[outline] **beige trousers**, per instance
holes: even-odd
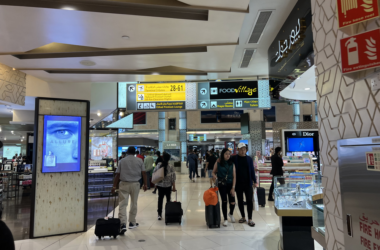
[[[119,185],[119,219],[121,220],[121,224],[127,224],[127,220],[126,209],[128,205],[129,197],[130,195],[131,201],[131,202],[129,214],[129,222],[134,223],[136,223],[137,208],[138,194],[139,196],[140,187],[140,183],[138,182],[123,182],[121,181]]]

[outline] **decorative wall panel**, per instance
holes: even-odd
[[[10,67],[0,63],[0,99],[4,101],[24,106],[25,105],[26,85],[26,74],[18,70],[14,70]]]
[[[87,189],[86,184],[88,168],[87,164],[88,158],[88,114],[89,102],[83,101],[62,101],[42,99],[36,101],[41,109],[42,115],[37,108],[37,117],[38,125],[35,161],[34,177],[33,181],[34,195],[34,202],[31,212],[31,238],[48,236],[85,231],[87,230]],[[82,117],[81,140],[81,145],[80,172],[54,173],[42,173],[44,114],[51,115],[69,115]]]
[[[337,149],[337,141],[341,139],[374,136],[380,135],[380,111],[379,106],[380,98],[380,91],[371,92],[370,81],[367,79],[356,81],[342,75],[340,63],[340,39],[348,36],[338,29],[336,0],[312,0],[314,47],[317,82],[318,114],[321,156],[324,192],[326,235],[327,250],[345,250],[343,226],[342,204],[341,200],[338,156]],[[355,29],[359,33],[380,27],[380,20],[376,19],[359,25]],[[368,70],[363,75],[374,72],[372,70]]]
[[[250,121],[250,134],[243,135],[242,139],[244,140],[248,140],[249,142],[249,146],[248,150],[251,157],[253,157],[256,155],[256,151],[265,152],[263,146],[263,142],[266,138],[265,127],[265,122],[261,121]]]
[[[186,108],[187,110],[192,109],[197,109],[197,95],[196,97],[197,89],[197,83],[186,83]]]

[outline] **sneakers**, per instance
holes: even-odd
[[[127,230],[126,228],[126,224],[123,224],[121,225],[120,234],[124,234]]]
[[[223,224],[224,227],[227,227],[228,225],[228,220],[225,220]]]
[[[163,219],[162,218],[159,214],[158,216],[158,219],[159,221]]]
[[[230,214],[228,214],[228,216],[233,224],[234,223],[236,222],[234,216]]]
[[[129,229],[132,229],[137,227],[140,225],[137,223],[131,223],[130,221],[129,225]]]

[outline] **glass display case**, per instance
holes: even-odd
[[[321,180],[318,174],[293,173],[288,176],[275,176],[274,186],[275,190],[275,206],[277,209],[296,210],[311,210],[313,206],[313,202],[312,197],[316,194],[322,193],[321,186]]]
[[[312,208],[313,212],[313,226],[315,231],[322,234],[324,237],[325,233],[325,230],[324,213],[323,194],[313,195],[313,204]]]

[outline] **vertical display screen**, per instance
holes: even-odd
[[[42,166],[42,173],[65,172],[80,172],[81,140],[81,117],[67,116],[48,116],[47,114],[44,118],[43,145]]]
[[[113,158],[113,138],[111,137],[92,137],[91,140],[91,159],[94,160],[101,160],[104,158]]]

